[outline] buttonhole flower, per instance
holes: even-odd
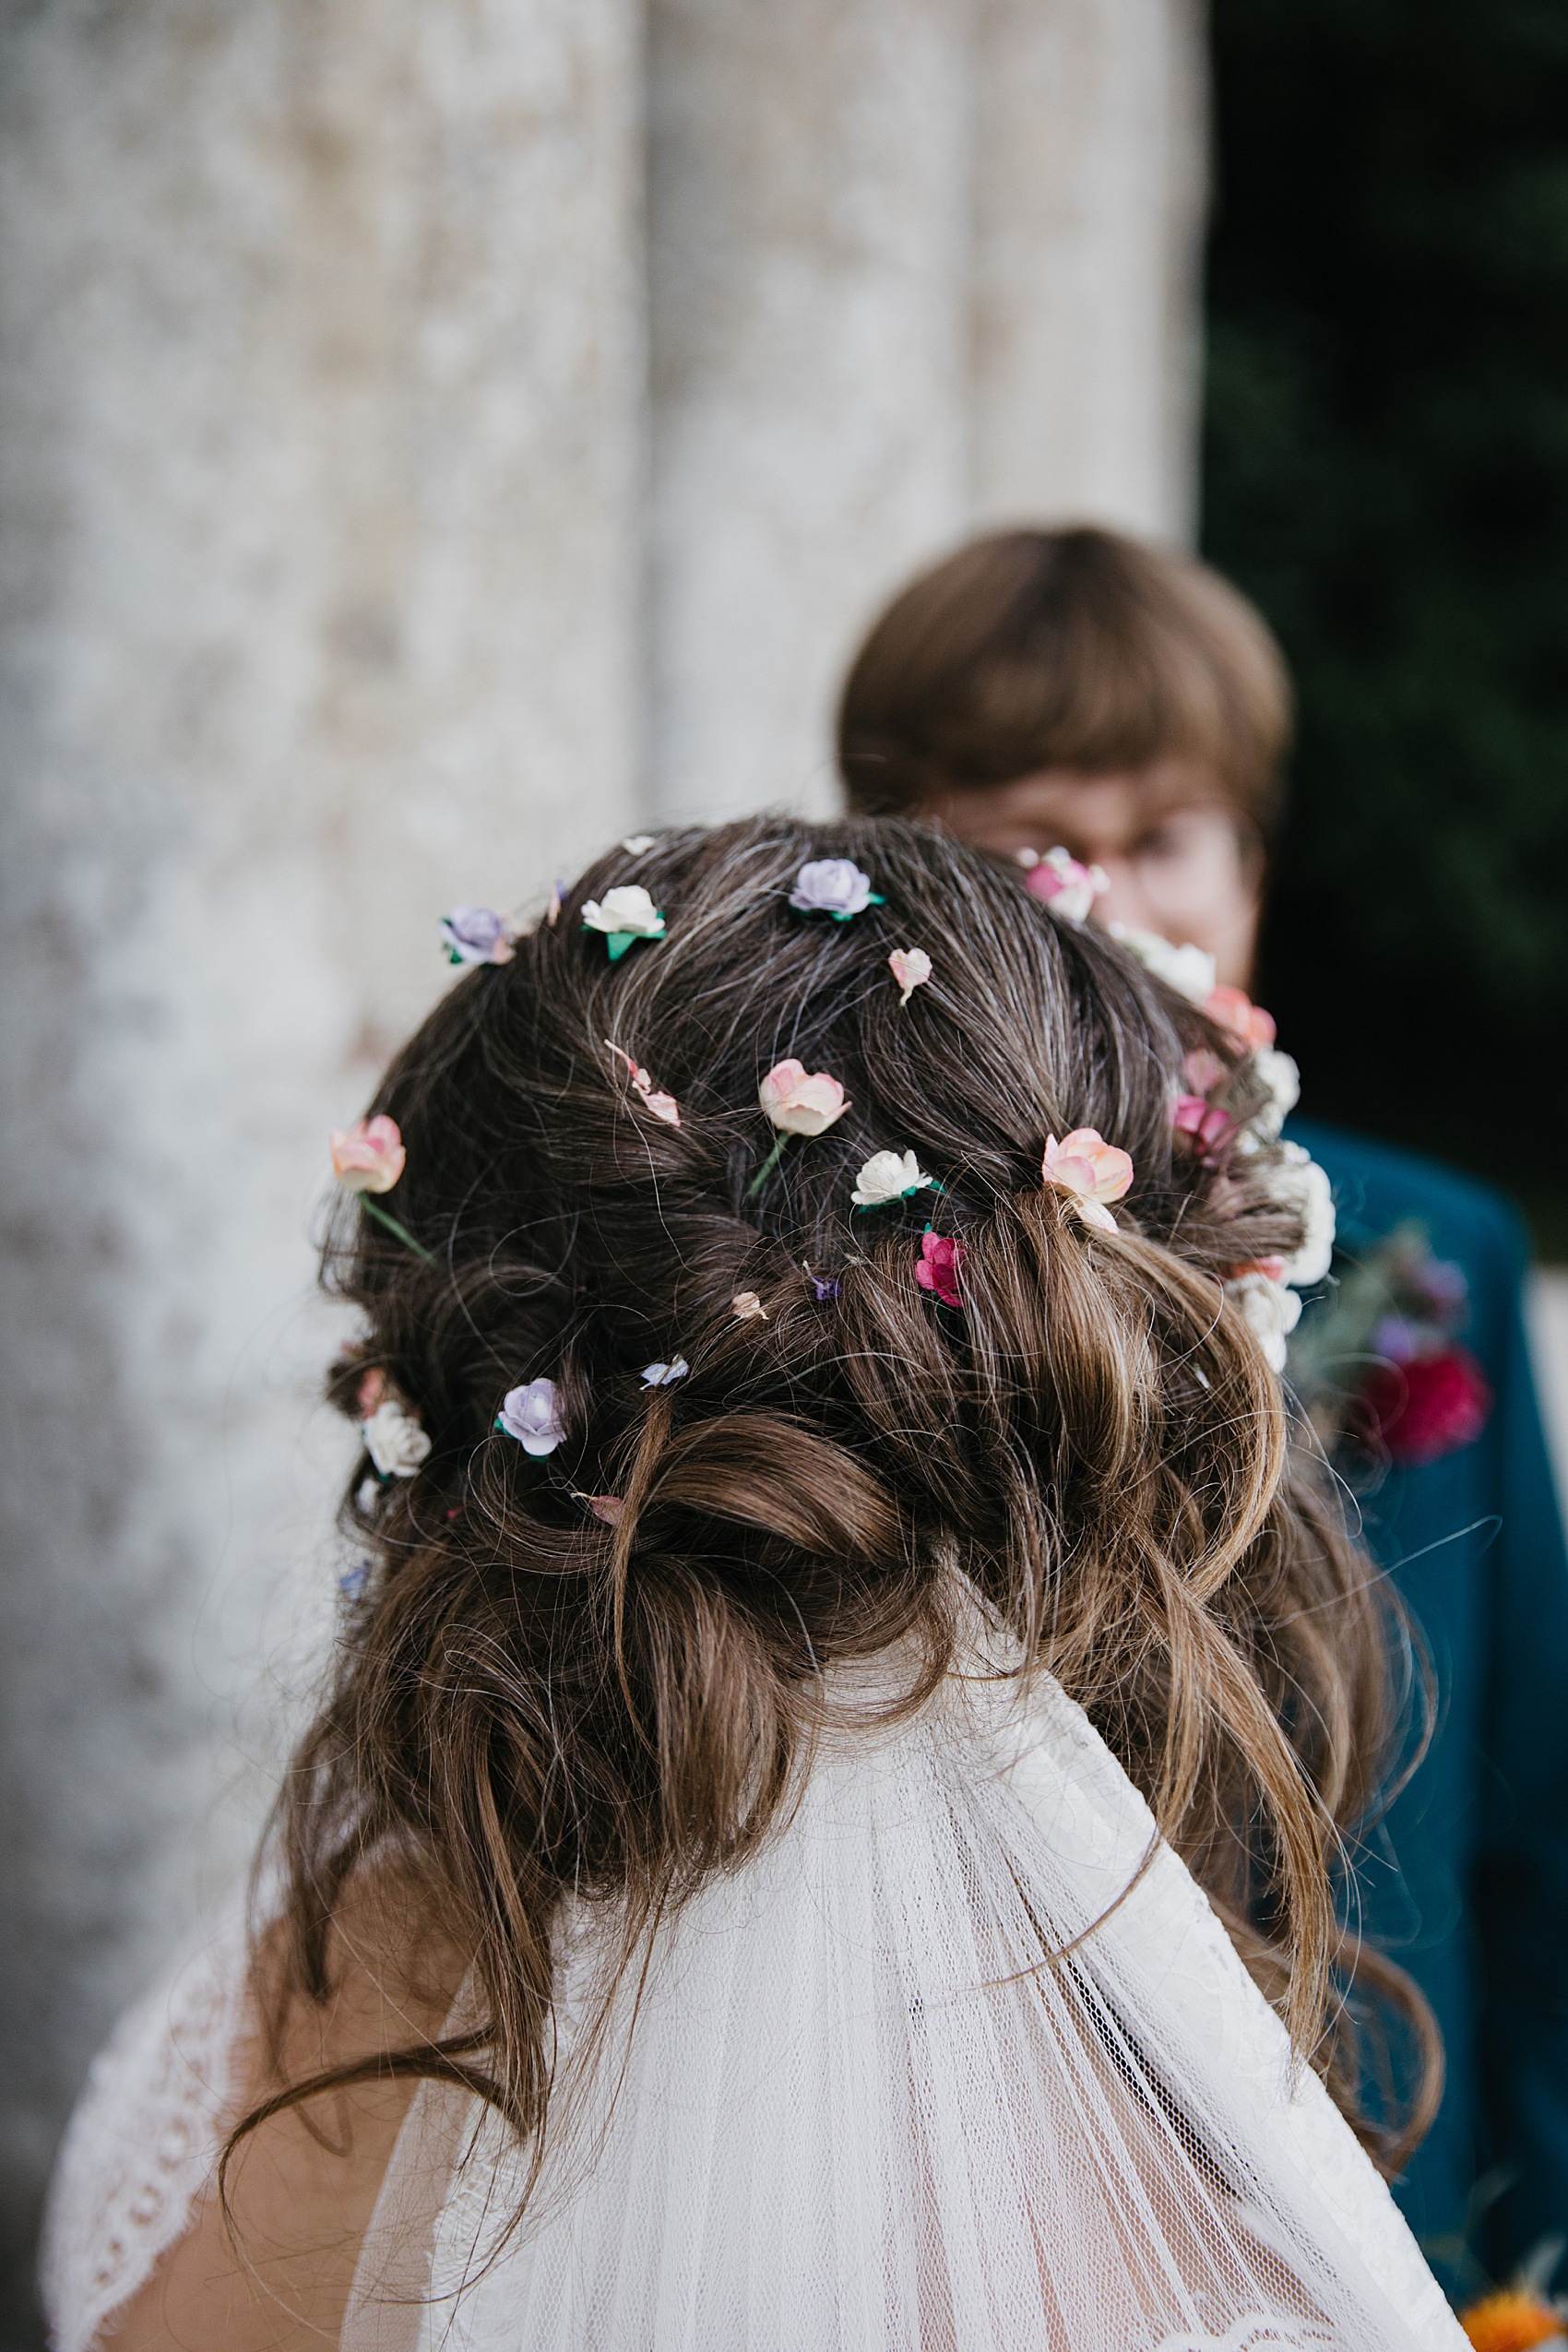
[[[631,1055],[607,1039],[603,1041],[611,1051],[626,1063],[630,1085],[642,1099],[650,1114],[677,1128],[682,1124],[676,1099],[667,1093],[655,1090],[648,1072],[636,1062]]]
[[[1250,1051],[1274,1046],[1277,1029],[1270,1014],[1252,1003],[1243,991],[1231,986],[1214,986],[1203,1004],[1210,1018]]]
[[[841,1084],[824,1071],[808,1075],[801,1062],[791,1058],[779,1062],[763,1076],[758,1088],[759,1108],[778,1132],[778,1139],[747,1188],[747,1199],[758,1192],[781,1159],[790,1134],[817,1136],[837,1122],[849,1106]]]
[[[1216,989],[1216,965],[1214,956],[1191,943],[1177,946],[1158,933],[1114,921],[1109,926],[1112,936],[1155,977],[1201,1005],[1205,1006]]]
[[[922,1237],[921,1256],[915,1266],[916,1285],[935,1295],[945,1305],[956,1309],[962,1304],[958,1288],[958,1280],[965,1253],[964,1245],[956,1241],[939,1235],[928,1226]]]
[[[872,890],[870,877],[849,858],[808,861],[800,868],[789,903],[797,911],[826,914],[837,922],[847,921],[870,906],[885,904],[884,897]]]
[[[1287,1360],[1287,1340],[1301,1318],[1301,1303],[1299,1292],[1284,1286],[1274,1270],[1280,1265],[1277,1258],[1234,1268],[1223,1286],[1227,1297],[1254,1334],[1271,1368],[1277,1373],[1284,1372]]]
[[[502,965],[514,959],[515,948],[508,924],[500,914],[490,909],[457,905],[441,921],[439,931],[448,962],[455,966]]]
[[[1031,895],[1051,907],[1052,912],[1076,926],[1086,921],[1097,898],[1110,889],[1109,878],[1099,864],[1085,866],[1060,845],[1034,861],[1028,871],[1026,887]]]
[[[1134,1181],[1134,1165],[1128,1153],[1105,1142],[1095,1129],[1074,1130],[1059,1141],[1050,1136],[1042,1159],[1042,1173],[1045,1183],[1068,1196],[1082,1220],[1101,1229],[1115,1231],[1118,1228],[1107,1204],[1124,1195]]]
[[[554,1451],[567,1434],[558,1385],[548,1377],[541,1377],[506,1392],[494,1427],[518,1442],[531,1457],[541,1458]]]
[[[890,952],[887,961],[900,991],[900,1009],[907,1006],[915,989],[929,982],[932,972],[932,959],[927,952],[921,948],[900,949]]]
[[[754,1290],[746,1290],[735,1295],[731,1301],[731,1312],[738,1320],[768,1319],[766,1311],[758,1294]]]
[[[634,857],[644,855],[654,846],[655,837],[645,834],[636,834],[623,839],[620,845],[622,849]]]
[[[861,1165],[851,1196],[853,1202],[860,1210],[878,1208],[909,1197],[922,1189],[934,1188],[934,1179],[921,1170],[916,1153],[911,1149],[899,1153],[889,1149],[876,1152]]]
[[[426,1264],[435,1263],[432,1253],[373,1196],[386,1194],[396,1186],[405,1169],[406,1154],[397,1122],[384,1114],[360,1121],[349,1131],[331,1130],[329,1143],[332,1170],[342,1188],[360,1197],[362,1208]]]
[[[386,1396],[362,1427],[362,1441],[379,1475],[384,1479],[413,1476],[431,1454],[432,1441],[421,1425],[417,1415],[394,1396]]]
[[[1230,1114],[1198,1095],[1184,1094],[1177,1098],[1172,1110],[1172,1127],[1174,1134],[1191,1137],[1202,1165],[1216,1167],[1225,1146],[1235,1132],[1236,1123]]]
[[[644,1368],[641,1376],[644,1385],[648,1388],[654,1388],[670,1386],[687,1376],[690,1369],[684,1357],[678,1355],[671,1362],[653,1362]]]
[[[647,891],[640,885],[620,885],[607,891],[602,901],[588,900],[583,908],[582,929],[604,934],[610,961],[618,961],[636,940],[662,938],[667,923],[663,912],[655,908]]]

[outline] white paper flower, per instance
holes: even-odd
[[[1298,1292],[1261,1271],[1251,1271],[1224,1284],[1227,1298],[1241,1313],[1256,1336],[1270,1365],[1277,1372],[1283,1372],[1287,1359],[1287,1338],[1301,1318],[1301,1301]]]
[[[655,837],[644,834],[638,834],[624,838],[620,845],[625,851],[634,856],[642,856],[654,846]]]
[[[1198,1004],[1205,1004],[1216,987],[1216,964],[1214,956],[1190,942],[1178,947],[1161,934],[1114,921],[1110,926],[1112,936],[1157,978]]]
[[[415,1474],[432,1452],[432,1442],[416,1417],[397,1397],[387,1396],[362,1427],[362,1440],[379,1474],[384,1477],[410,1477]]]
[[[889,1149],[874,1153],[861,1168],[851,1196],[856,1206],[864,1208],[885,1206],[932,1185],[933,1180],[921,1170],[915,1151],[908,1150],[901,1154]]]
[[[679,1355],[670,1362],[655,1362],[645,1367],[641,1376],[645,1386],[651,1388],[671,1385],[687,1376],[690,1368],[685,1359]]]
[[[1336,1230],[1336,1215],[1329,1178],[1301,1145],[1287,1141],[1278,1146],[1282,1161],[1267,1174],[1267,1188],[1273,1197],[1301,1217],[1304,1239],[1297,1251],[1285,1261],[1283,1280],[1297,1287],[1308,1287],[1323,1279],[1330,1270]]]
[[[1248,1123],[1254,1134],[1270,1142],[1279,1135],[1286,1118],[1300,1098],[1300,1074],[1293,1057],[1277,1048],[1266,1047],[1256,1050],[1252,1056],[1253,1069],[1269,1094],[1270,1100]]]
[[[647,889],[640,885],[619,885],[606,892],[602,901],[591,900],[585,904],[582,916],[583,928],[603,933],[610,942],[612,960],[617,953],[616,941],[628,944],[634,940],[662,937],[666,927],[664,913],[656,908]]]
[[[567,1431],[556,1384],[545,1376],[506,1392],[495,1426],[520,1443],[530,1456],[542,1457],[552,1453],[563,1441]]]

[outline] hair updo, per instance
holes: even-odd
[[[373,1368],[422,1420],[431,1449],[413,1475],[370,1487],[357,1470],[344,1512],[375,1564],[349,1617],[331,1689],[281,1800],[287,1975],[294,1992],[325,1997],[333,1909],[360,1874],[399,1868],[472,1961],[483,2026],[398,2062],[473,2085],[529,2134],[549,2101],[552,1921],[564,1889],[616,1898],[631,1951],[649,1918],[756,1844],[786,1801],[822,1706],[820,1669],[905,1640],[936,1679],[972,1587],[1093,1716],[1314,2061],[1326,2067],[1338,1946],[1329,1880],[1339,1840],[1367,1809],[1387,1724],[1383,1599],[1294,1432],[1283,1390],[1221,1284],[1231,1269],[1300,1246],[1297,1215],[1268,1190],[1272,1146],[1211,1167],[1171,1133],[1183,1055],[1203,1045],[1237,1070],[1237,1047],[1098,932],[1056,921],[1007,869],[904,824],[814,826],[763,818],[603,857],[505,962],[460,979],[391,1066],[373,1106],[399,1123],[408,1161],[390,1204],[426,1260],[343,1199],[326,1247],[325,1280],[363,1312],[363,1338],[332,1380],[346,1410]],[[1111,1232],[1090,1229],[1040,1175],[1046,1137],[1090,1126],[1131,1154],[1136,1176]],[[841,1081],[850,1107],[824,1134],[792,1141],[757,1186],[776,1134],[758,1107],[758,1079],[788,1056]],[[789,897],[802,861],[842,855],[868,869],[884,901],[842,922],[793,911]],[[634,881],[668,914],[666,935],[612,960],[581,909]],[[886,1147],[913,1150],[942,1188],[883,1210],[850,1211],[860,1164]],[[495,1426],[506,1393],[540,1376],[557,1384],[566,1436],[540,1459]],[[926,1222],[964,1245],[959,1310],[916,1281]],[[903,1009],[886,958],[896,946],[925,948],[933,974]],[[679,1101],[679,1125],[651,1114],[625,1056]],[[645,1366],[687,1362],[677,1385],[648,1386]]]

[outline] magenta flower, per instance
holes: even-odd
[[[944,1304],[955,1309],[961,1307],[958,1280],[965,1253],[964,1245],[957,1241],[939,1235],[928,1227],[922,1237],[921,1257],[915,1267],[916,1285],[932,1293]]]
[[[1051,906],[1054,913],[1077,926],[1087,919],[1097,898],[1110,888],[1109,878],[1099,865],[1086,866],[1060,846],[1050,850],[1028,869],[1026,888],[1039,900]]]
[[[1228,1112],[1194,1094],[1184,1094],[1177,1098],[1172,1111],[1173,1134],[1191,1137],[1203,1165],[1217,1166],[1218,1157],[1235,1131],[1236,1123]]]

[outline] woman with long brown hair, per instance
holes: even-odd
[[[1355,2132],[1344,1856],[1379,1791],[1390,1646],[1378,1592],[1295,1423],[1274,1366],[1300,1288],[1322,1272],[1325,1200],[1242,1045],[1108,942],[978,857],[913,827],[756,822],[619,848],[521,938],[471,909],[445,927],[466,974],[398,1057],[338,1162],[349,1186],[326,1249],[327,1281],[363,1319],[329,1386],[365,1434],[344,1515],[363,1560],[324,1703],[284,1788],[244,1937],[216,1935],[110,2048],[73,2129],[55,2193],[48,2268],[59,2346],[349,2346],[636,2352],[1171,2352],[1198,2346],[1449,2345],[1454,2324]],[[1182,1114],[1200,1056],[1206,1124]]]

